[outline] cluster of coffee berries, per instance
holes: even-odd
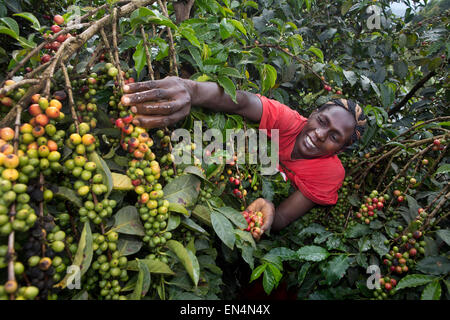
[[[29,121],[32,126],[40,125],[38,126],[45,127],[49,123],[51,119],[56,120],[63,120],[65,116],[63,112],[61,112],[62,107],[62,103],[57,99],[51,99],[50,102],[47,98],[43,97],[39,94],[34,94],[31,99],[32,104],[29,106],[28,111],[33,118]]]
[[[435,151],[440,151],[444,150],[446,143],[447,142],[443,139],[436,139],[433,141],[433,145],[432,150]]]
[[[76,154],[83,155],[88,152],[94,151],[97,146],[97,140],[93,134],[87,133],[82,133],[84,130],[81,128],[86,127],[88,131],[90,126],[86,123],[81,123],[79,127],[80,133],[72,133],[66,141],[66,146],[70,148],[75,150]]]
[[[365,202],[360,207],[359,211],[355,213],[354,217],[362,222],[360,223],[370,224],[373,220],[378,218],[378,213],[383,211],[384,206],[386,201],[390,199],[389,195],[385,194],[379,196],[378,192],[377,190],[373,190],[370,195],[366,197]]]
[[[382,300],[386,299],[390,296],[394,295],[396,292],[395,288],[397,284],[397,279],[387,276],[383,276],[385,277],[380,277],[379,281],[380,287],[374,290],[374,295],[375,299]]]
[[[141,219],[144,222],[145,234],[143,241],[148,244],[151,249],[154,248],[159,247],[172,238],[172,234],[166,230],[169,216],[169,202],[162,199],[163,195],[163,191],[159,188],[160,184],[154,186],[159,189],[150,192],[150,199],[146,202],[141,204],[139,211]]]
[[[73,187],[77,192],[80,196],[84,197],[88,195],[91,191],[97,194],[101,194],[107,192],[107,187],[103,183],[103,177],[99,171],[95,162],[89,160],[83,155],[75,155],[74,153],[74,158],[66,160],[64,164],[65,169],[73,175],[77,179],[74,184]]]
[[[131,180],[137,194],[142,198],[144,198],[140,200],[145,200],[149,192],[153,190],[153,184],[157,182],[161,175],[161,170],[158,162],[154,160],[150,161],[146,160],[138,160],[134,159],[129,162],[129,166],[126,173]],[[147,195],[142,196],[145,192]]]
[[[340,229],[345,226],[345,223],[347,219],[347,215],[351,207],[351,204],[348,198],[349,196],[349,190],[352,186],[351,182],[353,177],[349,176],[344,179],[342,188],[339,189],[338,194],[338,200],[336,204],[330,210],[328,215],[324,215],[323,224],[329,226],[334,229]],[[351,221],[355,223],[357,222]]]
[[[18,101],[23,97],[27,89],[23,88],[17,88],[13,90],[7,90],[9,91],[5,94],[0,94],[0,119],[2,119],[4,115],[6,115],[17,102]],[[8,89],[8,86],[13,86],[16,82],[13,80],[6,80],[5,83],[4,89]]]
[[[200,191],[200,201],[205,202],[210,199],[211,199],[213,191],[213,188],[209,187],[205,188]]]
[[[135,127],[131,124],[132,116],[124,118],[120,118],[116,120],[116,126],[121,129],[122,133],[126,136],[121,141],[121,145],[124,150],[131,154],[133,158],[140,160],[142,159],[149,160],[155,160],[156,156],[155,155],[150,148],[153,146],[153,140],[148,134],[145,129],[139,127]]]
[[[95,201],[88,200],[84,202],[84,206],[80,208],[78,212],[80,217],[80,222],[85,222],[89,220],[98,225],[102,223],[106,219],[112,216],[113,211],[117,204],[116,200],[110,199],[106,199],[106,198],[101,201],[93,202]]]
[[[70,259],[63,258],[56,253],[51,246],[48,246],[47,238],[51,234],[56,235],[60,238],[59,229],[55,224],[51,216],[47,216],[43,218],[43,224],[37,222],[31,231],[29,239],[24,245],[24,258],[27,262],[27,267],[26,274],[32,285],[39,289],[39,299],[56,299],[58,289],[54,288],[54,286],[64,273],[66,269],[66,265],[70,263]]]
[[[416,232],[404,234],[399,240],[399,245],[393,246],[389,253],[385,257],[383,263],[388,267],[390,271],[399,274],[406,273],[414,265],[416,257],[425,253],[424,246],[425,246],[425,242],[422,238],[423,235],[421,231],[414,231]]]
[[[64,24],[64,18],[60,15],[55,15],[53,19],[54,25],[51,26],[50,30],[43,35],[43,37],[47,42],[43,48],[48,51],[41,56],[41,63],[43,64],[49,62],[54,54],[54,53],[58,51],[62,43],[72,36],[70,33],[62,33],[58,35],[55,40],[50,42],[49,40],[53,39],[55,35],[59,33],[63,30],[60,25]],[[28,72],[32,70],[27,70]]]
[[[93,249],[97,256],[92,265],[92,269],[97,271],[100,275],[102,279],[99,283],[101,289],[100,296],[107,300],[114,300],[125,299],[125,297],[120,295],[121,287],[119,281],[128,281],[128,276],[126,268],[128,261],[126,257],[120,255],[117,246],[119,236],[117,232],[110,230],[103,235],[98,233],[93,233]]]
[[[18,183],[13,184],[8,180],[0,179],[0,235],[6,235],[13,231],[26,231],[32,227],[37,219],[37,216],[34,209],[28,204],[30,197],[27,193],[27,185]],[[14,219],[11,220],[9,215],[11,206],[14,202],[16,204],[15,209]]]
[[[263,224],[263,213],[259,211],[255,212],[251,210],[246,210],[242,212],[242,214],[246,221],[248,225],[248,226],[245,230],[245,231],[249,231],[252,235],[253,237],[258,238],[261,234],[261,228]]]

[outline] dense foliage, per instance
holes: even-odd
[[[282,283],[300,299],[449,299],[450,293],[449,269],[449,130],[449,12],[445,1],[434,1],[429,5],[403,0],[408,8],[403,18],[392,14],[389,1],[228,1],[201,0],[172,2],[147,0],[129,1],[58,1],[59,7],[49,6],[48,1],[0,1],[0,24],[2,81],[0,115],[0,299],[224,299],[244,297],[249,282],[261,279],[264,290],[269,295]],[[274,98],[305,115],[332,98],[345,97],[358,101],[368,116],[369,126],[361,140],[339,156],[347,171],[336,206],[317,207],[278,234],[268,234],[255,243],[242,212],[255,198],[263,197],[279,204],[293,189],[278,176],[261,176],[261,164],[241,164],[239,160],[248,156],[207,149],[208,144],[195,141],[194,130],[220,129],[225,138],[226,130],[258,128],[239,116],[210,112],[197,108],[176,127],[147,130],[132,125],[132,113],[120,103],[124,83],[162,78],[171,74],[199,81],[216,81],[235,99],[236,90],[247,90]],[[192,135],[190,143],[171,141],[170,134],[174,128],[187,128]],[[190,151],[191,165],[175,165],[173,152]],[[218,164],[201,161],[204,153],[224,161]]]

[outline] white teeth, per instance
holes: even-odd
[[[308,136],[307,135],[305,141],[306,141],[309,148],[315,148],[315,146],[310,137]]]

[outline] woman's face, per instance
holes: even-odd
[[[301,132],[296,142],[296,146],[298,151],[298,155],[302,158],[309,159],[332,155],[341,150],[349,140],[354,131],[355,125],[355,119],[350,113],[343,108],[338,106],[331,106],[319,112],[313,112],[308,119],[307,123]]]

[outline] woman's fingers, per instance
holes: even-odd
[[[182,109],[188,103],[178,100],[173,101],[165,102],[148,102],[141,104],[135,105],[130,109],[134,114],[141,115],[169,115],[174,113]]]
[[[142,104],[146,102],[153,101],[170,100],[173,96],[175,92],[174,90],[157,88],[151,90],[139,92],[122,96],[121,101],[124,106],[128,106]]]
[[[249,205],[247,209],[255,212],[257,211],[261,211],[261,210],[265,203],[265,200],[262,198],[258,198]]]
[[[138,115],[134,118],[133,123],[135,125],[148,129],[166,127],[176,123],[184,118],[188,115],[182,110],[168,116],[164,116],[154,115],[155,116],[147,115]]]
[[[150,90],[155,88],[158,86],[158,82],[154,80],[150,80],[150,81],[141,82],[137,82],[125,85],[123,89],[125,93],[129,94],[144,91]]]

